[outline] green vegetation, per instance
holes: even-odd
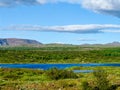
[[[93,46],[86,47],[71,45],[43,45],[41,46],[16,46],[12,47],[8,46],[0,46],[0,50],[36,50],[49,51],[78,51],[81,50],[79,51],[84,50],[90,50],[102,48],[103,47],[91,47]]]
[[[107,63],[120,62],[120,49],[119,47],[111,48],[103,48],[83,47],[50,47],[52,48],[48,47],[37,48],[27,47],[29,48],[21,47],[13,47],[9,48],[5,47],[4,48],[0,48],[0,63]]]
[[[54,68],[47,70],[26,69],[18,69],[0,68],[0,90],[120,90],[120,67],[70,67],[72,68],[67,68],[63,70],[55,68]],[[70,46],[66,46],[52,47],[48,45],[49,46],[41,47],[0,47],[0,63],[50,63],[120,63],[120,47],[98,47],[90,47]],[[93,70],[97,71],[93,73],[75,73],[71,71],[73,70]],[[104,70],[105,72],[98,71],[98,70]]]
[[[107,78],[108,76],[106,72],[102,70],[97,70],[99,71],[93,72],[93,76],[94,75],[96,80],[94,82],[95,84],[94,85],[90,85],[89,82],[86,81],[82,83],[83,89],[84,90],[117,90],[118,87],[120,87],[120,84],[117,84],[111,85],[109,80]]]
[[[61,70],[56,68],[52,68],[48,70],[47,69],[46,74],[51,78],[49,79],[56,80],[69,78],[73,78],[74,79],[79,77],[72,71],[65,70]]]
[[[102,67],[105,72],[101,71],[92,73],[74,73],[68,69],[62,70],[60,70],[56,68],[51,69],[47,70],[42,70],[24,69],[15,69],[1,68],[0,71],[0,90],[60,90],[58,89],[67,90],[120,90],[120,74],[119,67],[111,68],[113,67]],[[94,70],[98,70],[100,69],[96,69],[94,66]],[[89,67],[87,67],[83,69],[87,69]],[[98,88],[100,89],[97,89]]]
[[[22,90],[23,87],[21,86],[23,86],[27,83],[26,82],[30,84],[37,83],[41,84],[42,83],[49,82],[54,80],[57,81],[55,80],[70,79],[75,79],[79,78],[74,72],[66,70],[62,70],[61,68],[61,70],[56,68],[52,68],[48,70],[42,71],[44,70],[40,70],[26,69],[13,69],[5,68],[1,68],[0,71],[0,90],[2,89],[3,90],[8,90],[10,89],[4,89],[7,87],[10,88],[10,87],[15,88],[14,90],[18,89],[19,87],[20,89],[21,90]]]

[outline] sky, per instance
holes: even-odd
[[[76,45],[83,44],[87,44],[85,43],[92,44],[96,44],[100,43],[101,44],[108,43],[116,41],[120,42],[120,0],[0,0],[0,38],[14,38],[31,39],[36,40],[44,44],[52,43],[73,44],[78,44]]]

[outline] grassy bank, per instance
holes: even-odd
[[[23,69],[2,69],[1,67],[0,72],[0,89],[3,90],[60,90],[58,89],[65,90],[83,90],[83,86],[82,83],[86,81],[91,85],[93,86],[97,84],[95,84],[96,79],[93,73],[74,73],[68,70],[76,70],[75,67],[73,67],[63,71],[65,70],[53,69],[47,70],[45,71],[41,70]],[[104,69],[107,74],[107,80],[111,81],[110,82],[110,85],[119,85],[120,83],[120,73],[119,69],[120,69],[119,67],[112,68],[114,67],[102,67],[102,69],[103,71]],[[94,67],[89,68],[90,67],[76,67],[78,70],[78,68],[83,70],[87,70],[88,68],[94,70],[96,70],[96,68]],[[119,88],[117,89],[110,89],[113,90],[120,90]],[[92,88],[91,90],[93,90]],[[103,73],[102,74],[103,76]]]

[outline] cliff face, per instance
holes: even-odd
[[[13,46],[26,45],[40,45],[41,43],[35,40],[23,39],[9,38],[5,38],[7,39],[0,39],[0,46],[7,46],[5,45],[9,46]]]

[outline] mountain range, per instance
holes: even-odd
[[[120,46],[120,42],[115,41],[111,43],[101,44],[83,44],[80,46]]]
[[[42,43],[35,40],[25,39],[11,38],[0,38],[0,46],[17,46],[30,45],[39,45],[37,46],[41,45],[45,45],[43,44]],[[113,43],[101,44],[83,44],[79,46],[120,46],[120,42],[111,42]],[[65,45],[70,46],[73,44],[62,44],[52,43],[54,44],[49,44],[47,45],[54,46],[60,46],[58,45],[67,46]]]

